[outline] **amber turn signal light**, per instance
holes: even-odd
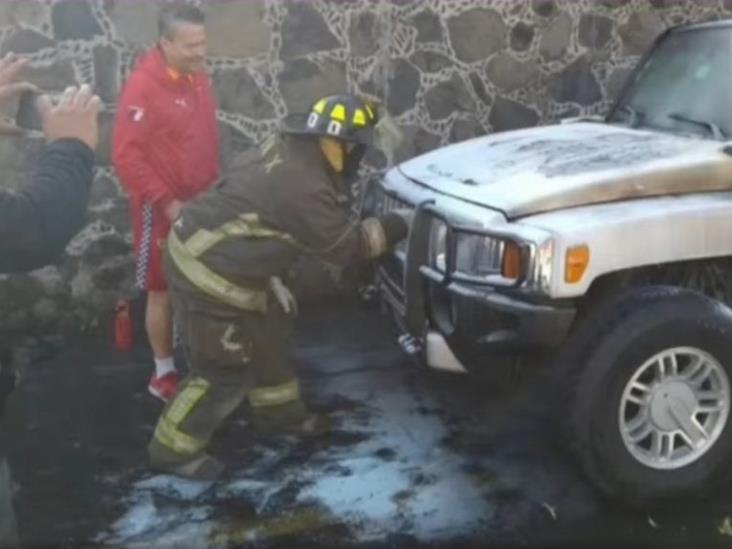
[[[590,252],[588,246],[584,245],[570,247],[566,252],[565,267],[565,282],[570,283],[578,283],[582,278],[590,261]]]
[[[516,243],[509,241],[505,241],[504,250],[501,267],[501,274],[503,278],[514,280],[518,279],[520,275],[521,265],[521,248]]]

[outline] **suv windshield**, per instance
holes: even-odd
[[[658,43],[632,81],[609,116],[608,121],[623,122],[633,126],[645,126],[680,133],[694,133],[715,139],[728,139],[732,132],[732,27],[722,27],[673,31]]]

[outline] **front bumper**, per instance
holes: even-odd
[[[572,302],[538,302],[514,289],[477,285],[462,281],[428,266],[429,233],[431,220],[429,208],[423,205],[416,209],[406,253],[399,252],[385,261],[379,270],[379,286],[384,299],[394,311],[401,328],[408,336],[412,347],[421,347],[429,364],[431,359],[440,362],[429,365],[442,369],[456,369],[452,363],[456,360],[468,370],[486,367],[498,356],[514,355],[555,348],[563,341],[570,329],[576,313]],[[450,353],[429,351],[439,345],[438,336],[446,343]]]

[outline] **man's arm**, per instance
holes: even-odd
[[[48,96],[41,96],[37,102],[45,136],[49,144],[40,159],[29,186],[17,192],[0,191],[0,272],[26,270],[42,266],[63,250],[66,243],[81,226],[86,208],[89,189],[93,176],[94,150],[98,142],[98,114],[101,108],[101,102],[98,96],[93,95],[88,84],[80,87],[68,87],[55,106]],[[12,69],[24,66],[25,61],[14,61],[11,53],[0,61],[0,100],[8,87],[2,83],[13,80]]]
[[[30,184],[18,192],[7,191],[0,193],[0,239],[2,252],[0,256],[0,272],[24,271],[37,268],[52,261],[63,252],[65,245],[83,225],[90,187],[93,177],[94,153],[88,145],[77,139],[65,138],[51,143],[41,156]]]
[[[112,161],[122,184],[129,194],[141,196],[152,204],[156,204],[161,210],[167,210],[175,201],[175,197],[168,187],[150,165],[146,153],[146,147],[149,146],[153,131],[152,117],[146,93],[147,81],[143,75],[133,74],[124,89],[118,104],[114,127]]]

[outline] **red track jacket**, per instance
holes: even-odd
[[[207,75],[203,72],[190,76],[177,74],[166,65],[163,54],[158,47],[154,47],[140,58],[122,92],[117,109],[113,139],[113,163],[123,186],[131,197],[133,205],[150,202],[162,211],[173,199],[187,201],[209,188],[219,175],[219,151],[218,128],[215,116],[215,103]]]

